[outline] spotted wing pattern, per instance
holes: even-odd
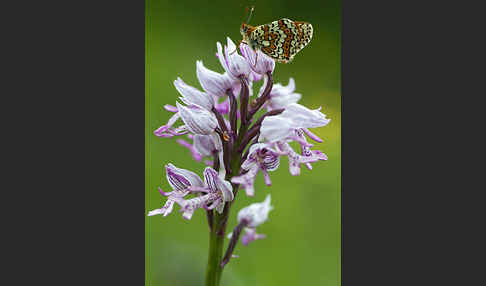
[[[279,62],[285,63],[290,62],[297,53],[309,43],[312,37],[313,31],[312,24],[305,22],[293,21],[286,18],[256,27],[249,35],[250,40],[255,43],[256,48],[260,49],[264,53]]]
[[[306,22],[302,22],[296,21],[294,22],[297,28],[299,36],[299,41],[296,52],[294,53],[298,53],[301,50],[309,43],[312,38],[313,34],[313,28],[311,24]]]

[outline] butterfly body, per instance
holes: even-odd
[[[260,50],[265,54],[278,62],[287,63],[293,60],[294,56],[308,44],[312,38],[313,32],[313,28],[310,23],[297,21],[293,21],[289,19],[284,18],[267,24],[254,27],[244,23],[242,25],[240,31],[243,37],[243,41],[247,43],[253,50]]]

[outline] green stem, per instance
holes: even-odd
[[[220,265],[222,256],[224,240],[224,233],[218,232],[218,227],[220,223],[222,218],[222,214],[215,213],[215,221],[213,225],[214,226],[212,230],[210,230],[209,243],[209,247],[208,264],[206,274],[206,286],[218,286],[220,278],[222,268]]]

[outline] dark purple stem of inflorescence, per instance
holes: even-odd
[[[270,93],[272,89],[273,85],[273,80],[271,72],[267,72],[266,77],[267,75],[267,83],[265,87],[264,91],[261,96],[257,99],[255,104],[253,108],[250,111],[248,115],[249,118],[252,118],[255,113],[262,107],[266,100],[270,97]]]
[[[222,258],[221,267],[223,267],[228,263],[231,258],[235,248],[240,236],[241,232],[246,225],[248,224],[246,220],[242,220],[234,229],[232,233],[231,239],[223,259]]]
[[[242,130],[242,126],[246,126],[248,118],[248,111],[249,93],[249,89],[248,84],[245,78],[241,76],[240,80],[242,88],[241,90],[240,101],[240,116],[241,120],[240,133]]]
[[[237,134],[237,110],[238,106],[237,105],[237,101],[234,95],[232,90],[228,90],[227,94],[229,98],[230,102],[230,114],[229,112],[230,123],[232,131],[232,135],[233,139],[235,139]]]

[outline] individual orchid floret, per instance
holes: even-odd
[[[290,78],[287,86],[283,86],[281,83],[274,84],[272,89],[270,93],[270,96],[268,100],[265,105],[268,110],[273,110],[283,108],[285,108],[291,104],[296,103],[302,98],[301,94],[295,92],[295,82],[293,78]]]
[[[179,112],[181,118],[185,124],[186,128],[191,132],[195,134],[208,135],[214,132],[217,126],[218,126],[218,122],[214,114],[203,108],[197,105],[191,105],[186,107],[178,103],[176,103],[177,108]]]
[[[249,154],[246,160],[242,164],[241,168],[247,172],[240,175],[232,178],[232,182],[237,184],[241,184],[245,189],[247,196],[254,196],[254,181],[259,171],[262,171],[267,186],[271,186],[271,181],[269,176],[268,171],[273,171],[277,169],[279,165],[280,161],[279,157],[280,155],[278,152],[270,148],[268,144],[262,143],[256,143],[250,147]]]
[[[217,193],[218,195],[219,204],[215,206],[217,211],[220,213],[222,212],[224,207],[224,203],[227,202],[232,201],[234,197],[233,193],[233,189],[231,183],[225,180],[219,175],[217,171],[210,167],[206,167],[204,174],[204,180],[205,184],[209,189],[212,193]]]
[[[169,164],[165,166],[166,172],[166,177],[173,191],[167,193],[159,188],[161,194],[168,197],[168,199],[165,204],[162,208],[153,210],[148,213],[148,216],[158,215],[160,214],[164,216],[164,217],[171,213],[173,209],[174,202],[190,193],[187,188],[191,186],[196,187],[203,187],[203,183],[201,179],[193,172],[175,167],[174,165],[169,163]]]
[[[271,58],[267,56],[262,52],[258,49],[256,52],[249,47],[248,44],[240,43],[240,48],[242,56],[246,59],[249,64],[250,68],[256,73],[261,75],[269,73],[273,73],[275,66],[275,61]]]
[[[307,140],[306,136],[303,135],[306,134],[312,139],[317,142],[323,142],[323,140],[316,135],[311,132],[308,129],[304,128],[303,129],[299,129],[295,131],[296,133],[296,140],[301,146],[301,150],[302,156],[309,157],[318,157],[319,160],[327,160],[327,157],[321,152],[317,150],[311,150],[312,144],[308,143]],[[310,163],[305,163],[308,169],[312,171],[312,167]]]
[[[238,224],[231,233],[227,236],[230,240],[228,247],[221,263],[223,268],[233,256],[233,252],[234,250],[240,235],[243,230],[246,231],[242,238],[242,244],[246,246],[251,242],[256,240],[265,238],[265,234],[259,234],[256,232],[256,228],[268,220],[268,214],[274,208],[270,204],[271,200],[271,196],[269,194],[262,203],[254,203],[240,210],[237,218]]]
[[[271,198],[270,194],[266,196],[264,201],[260,203],[254,203],[240,210],[237,217],[238,222],[240,223],[244,222],[246,227],[251,228],[255,228],[267,221],[269,212],[274,208],[271,204]]]
[[[240,55],[236,52],[236,46],[232,40],[227,36],[227,44],[224,48],[224,54],[223,49],[221,44],[217,41],[217,48],[218,52],[217,55],[220,62],[223,67],[228,74],[229,75],[236,80],[244,77],[248,77],[251,71],[248,63],[245,58]]]
[[[295,130],[318,127],[327,125],[331,119],[326,119],[326,115],[320,112],[320,108],[315,110],[311,110],[297,103],[294,103],[287,106],[281,114],[274,116],[267,117],[263,120],[260,131],[260,141],[265,139],[269,142],[273,142],[285,140],[289,137],[295,137]]]
[[[281,155],[287,155],[289,159],[289,171],[291,175],[295,176],[300,174],[300,164],[306,164],[309,169],[313,169],[310,167],[310,163],[316,162],[320,160],[328,160],[327,155],[317,150],[312,150],[308,149],[304,155],[301,155],[295,152],[287,142],[276,142],[276,146]]]
[[[228,73],[220,74],[208,69],[204,66],[202,61],[197,61],[196,66],[197,76],[200,83],[202,87],[208,94],[220,97],[227,95],[227,92],[232,90],[235,85],[236,81],[227,74]]]
[[[188,220],[192,218],[194,211],[199,208],[204,208],[208,210],[215,209],[217,212],[222,213],[225,203],[233,200],[234,196],[232,191],[233,191],[231,184],[219,177],[218,172],[210,167],[206,167],[204,174],[204,188],[190,188],[188,190],[206,193],[206,194],[187,200],[180,198],[176,198],[175,200],[181,207],[181,212],[183,212],[183,217]]]
[[[174,82],[175,87],[182,96],[180,98],[187,106],[193,105],[197,105],[203,107],[210,112],[215,104],[215,100],[212,96],[200,91],[197,89],[184,83],[182,79],[178,78]]]
[[[312,110],[304,106],[297,103],[287,105],[284,112],[280,116],[291,119],[299,128],[310,128],[321,127],[327,125],[331,120],[325,117],[327,116],[321,112],[320,113],[321,107],[317,108],[319,109]]]

